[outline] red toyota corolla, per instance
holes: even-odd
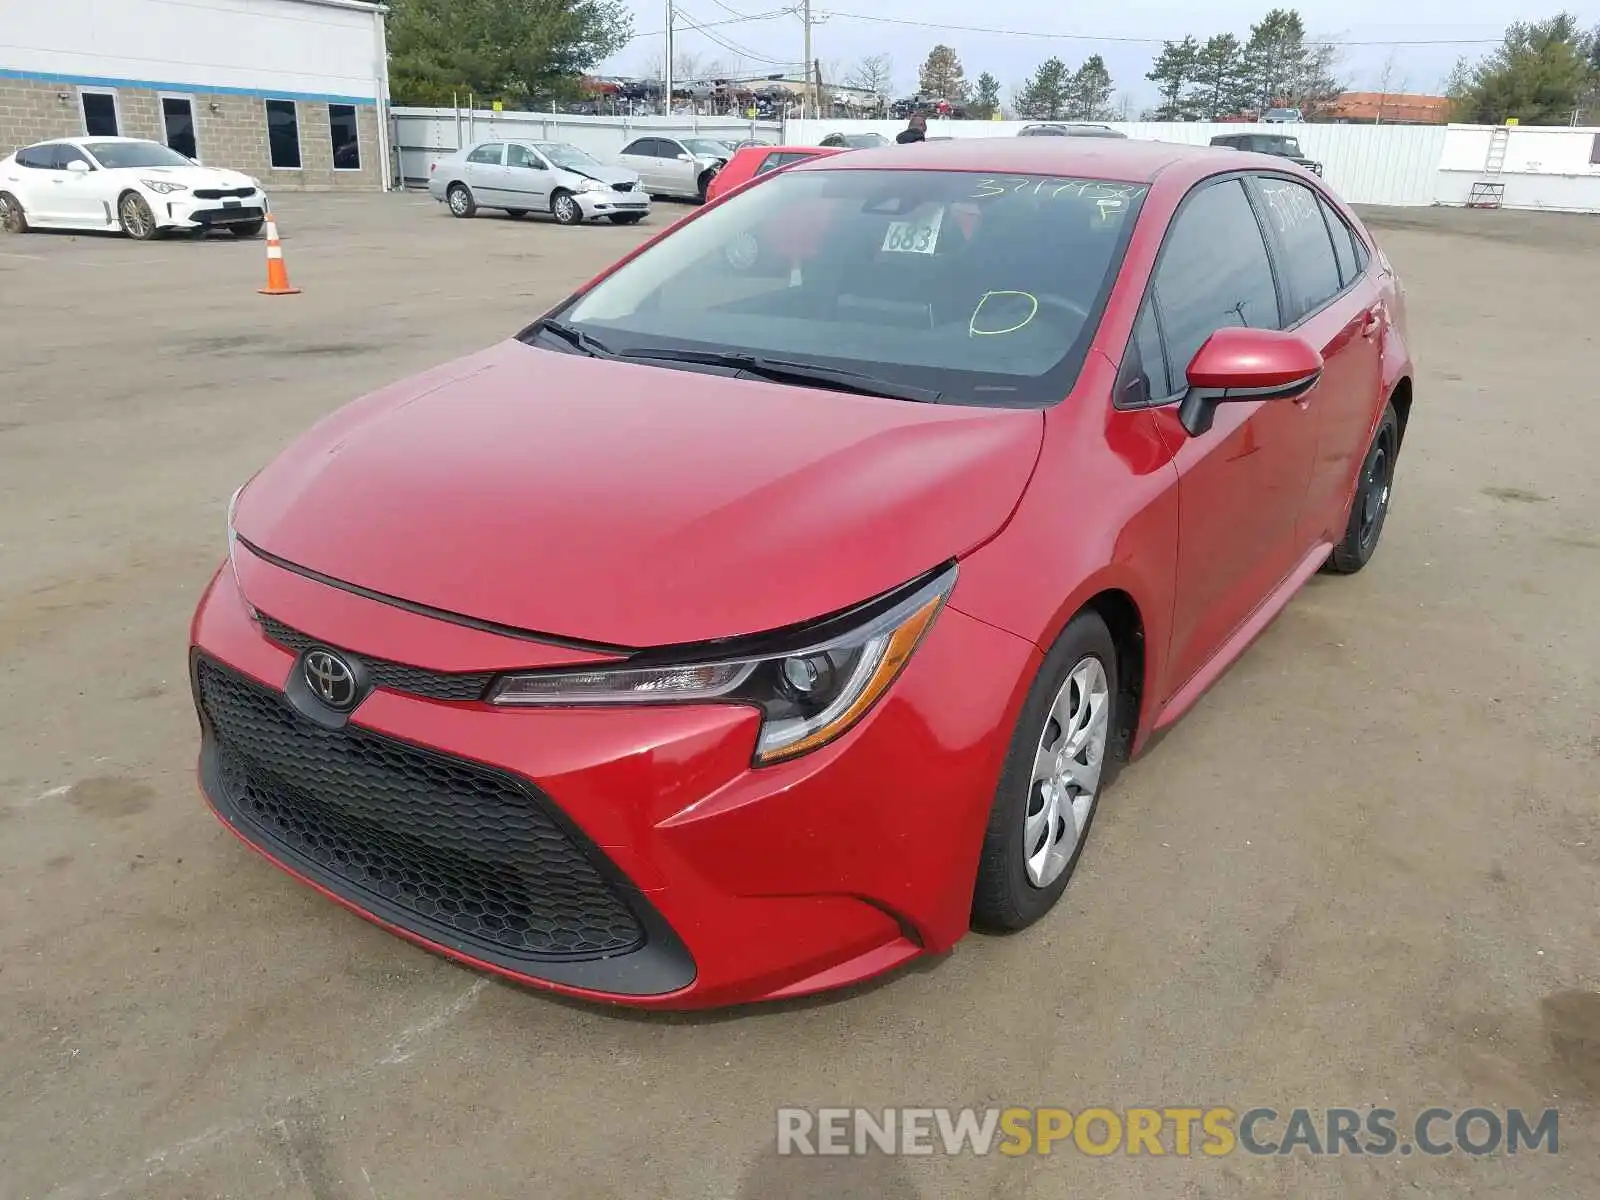
[[[1015,931],[1041,918],[1062,895],[1114,771],[1182,714],[1318,569],[1358,571],[1378,544],[1413,391],[1400,287],[1381,250],[1321,181],[1281,159],[1136,141],[991,138],[862,151],[797,165],[681,222],[506,343],[368,396],[324,420],[246,484],[229,508],[229,554],[193,619],[192,681],[202,725],[201,784],[221,820],[260,854],[352,910],[442,953],[530,984],[630,1004],[685,1008],[800,995],[857,981],[955,944],[970,927]],[[778,251],[756,260],[727,251],[752,235]]]

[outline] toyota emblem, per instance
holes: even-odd
[[[327,706],[343,712],[353,707],[358,697],[358,689],[355,674],[350,664],[335,653],[322,649],[314,649],[307,653],[302,664],[303,676],[312,693]]]

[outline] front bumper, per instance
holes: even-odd
[[[628,213],[646,215],[650,209],[650,199],[647,192],[637,189],[626,192],[612,190],[601,192],[582,192],[574,194],[585,219],[595,219],[605,216]]]
[[[169,229],[216,228],[265,220],[268,203],[264,193],[258,191],[249,196],[220,199],[200,199],[180,194],[152,198],[151,203],[159,227]]]
[[[979,849],[1016,707],[1038,658],[1034,646],[946,607],[889,695],[843,739],[807,756],[767,768],[750,767],[758,719],[754,710],[722,705],[505,710],[421,684],[488,662],[482,635],[342,592],[251,560],[246,583],[274,636],[253,615],[227,567],[214,578],[193,620],[191,662],[203,734],[200,783],[215,813],[251,848],[339,903],[413,941],[520,982],[588,998],[659,1008],[698,1008],[801,995],[861,981],[922,954],[947,951],[966,931]],[[315,728],[287,699],[304,650],[315,641],[374,665],[376,687],[340,731]]]

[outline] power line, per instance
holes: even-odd
[[[708,31],[707,25],[699,22],[679,4],[675,9],[685,25],[706,37],[715,44],[730,52],[755,61],[773,65],[792,66],[792,62],[769,57],[724,37]]]
[[[791,15],[791,9],[775,9],[767,12],[699,23],[696,28],[702,31],[706,29],[731,25],[769,20],[784,16]],[[629,39],[630,43],[646,38],[660,37],[666,34],[665,28],[633,34]]]
[[[961,25],[829,10],[827,17],[944,31],[1026,37],[1053,40],[1099,42],[1144,45],[1162,45],[1182,38],[1166,38],[1058,33],[1049,31],[1004,29],[993,27]],[[1503,37],[1469,39],[1365,40],[1305,39],[1304,45],[1346,47],[1469,46],[1502,44]]]

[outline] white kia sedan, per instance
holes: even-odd
[[[254,237],[261,231],[269,204],[257,180],[237,172],[203,166],[156,142],[132,138],[94,137],[51,140],[27,147],[0,161],[0,226],[16,234],[33,228],[118,230],[139,241],[170,231],[202,233],[211,228],[227,228],[237,237]]]

